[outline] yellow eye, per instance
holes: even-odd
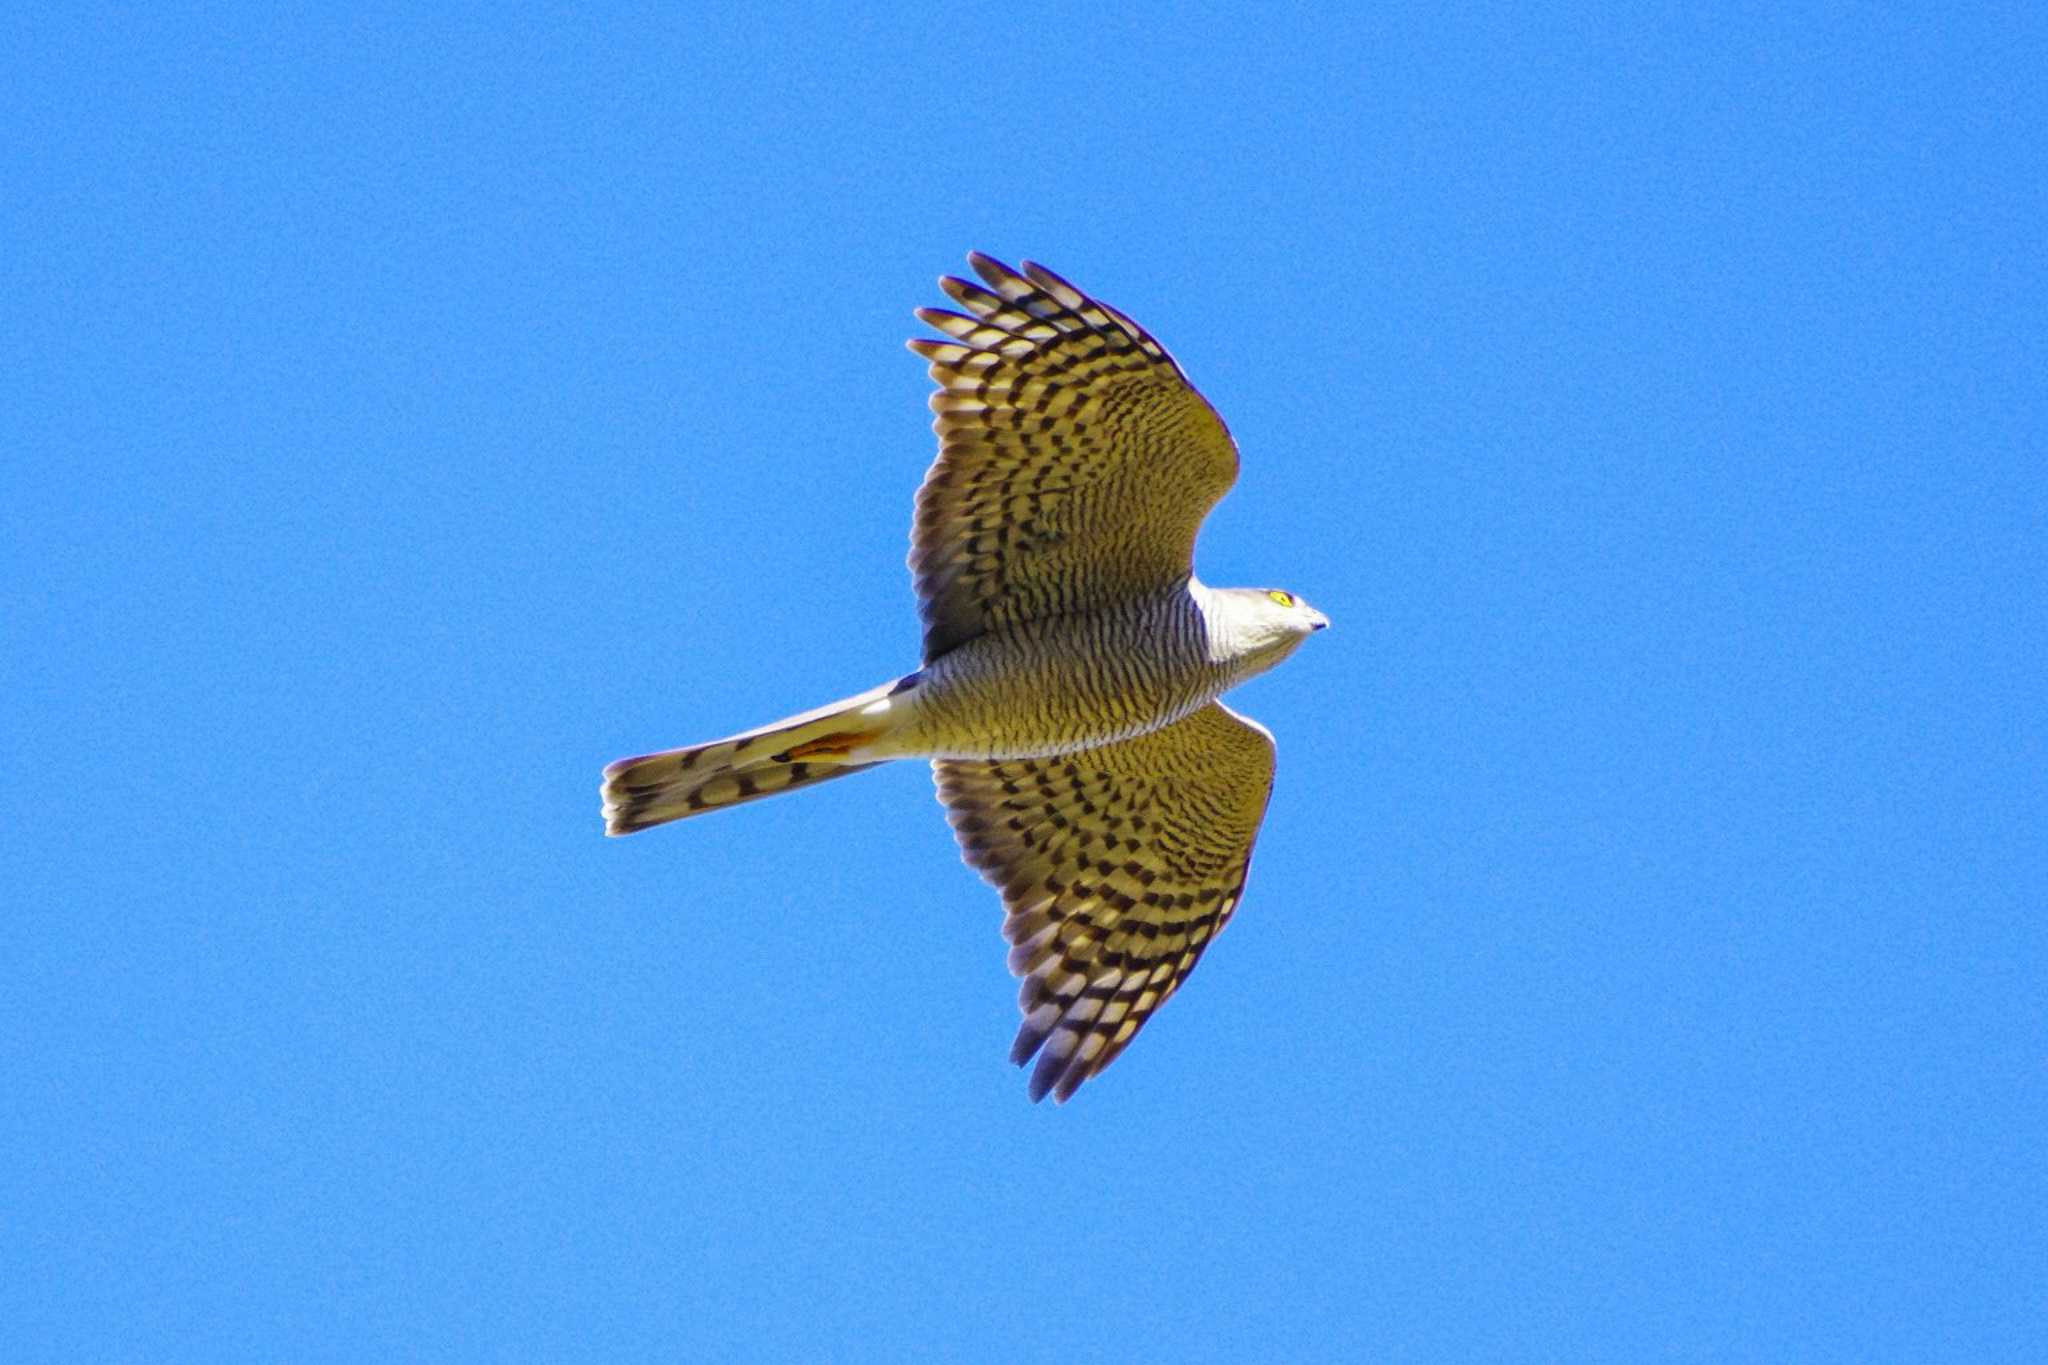
[[[1269,599],[1284,607],[1293,607],[1296,599],[1288,592],[1276,589],[1266,592]]]

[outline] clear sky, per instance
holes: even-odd
[[[399,1358],[1745,1360],[2036,1360],[2048,1327],[2048,697],[2047,10],[2011,6],[1632,6],[1630,16],[1442,6],[783,10],[230,7],[15,10],[1,23],[0,887],[0,1354],[9,1359]],[[903,563],[911,497],[934,450],[911,314],[972,248],[1043,261],[1147,324],[1232,424],[1244,470],[1199,547],[1205,580],[1293,588],[1336,624],[1231,700],[1277,734],[1279,779],[1243,909],[1189,984],[1118,1063],[1064,1108],[1026,1102],[995,896],[963,864],[916,764],[617,842],[599,837],[597,774],[614,757],[721,735],[870,686],[915,665],[919,632]]]

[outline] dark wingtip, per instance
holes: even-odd
[[[1022,277],[1006,263],[997,258],[979,251],[969,252],[968,260],[978,274],[991,285],[997,284]]]
[[[1010,1060],[1013,1065],[1021,1067],[1028,1063],[1044,1043],[1049,1034],[1049,1030],[1035,1030],[1027,1023],[1019,1027],[1010,1055]]]
[[[1051,1079],[1046,1074],[1042,1066],[1034,1072],[1027,1087],[1028,1098],[1033,1103],[1041,1102],[1051,1088]]]
[[[1019,263],[1025,277],[1041,288],[1052,292],[1051,286],[1058,286],[1069,290],[1086,298],[1086,294],[1056,272],[1036,261],[1026,260]]]
[[[1063,1103],[1072,1092],[1072,1087],[1066,1083],[1074,1056],[1070,1052],[1064,1056],[1046,1051],[1039,1058],[1029,1083],[1030,1098],[1036,1103],[1052,1092],[1057,1103]]]

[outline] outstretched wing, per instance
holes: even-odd
[[[1274,746],[1268,731],[1215,702],[1172,725],[1133,739],[1056,757],[995,762],[934,760],[937,787],[965,856],[1003,894],[1011,971],[1024,979],[1019,999],[1024,1019],[1011,1054],[1018,1066],[1039,1054],[1030,1084],[1030,1097],[1063,1100],[1117,1057],[1154,1011],[1177,990],[1238,905],[1274,778]]]
[[[910,560],[925,625],[925,661],[1004,624],[1106,607],[1166,588],[1191,573],[1194,540],[1201,521],[1237,478],[1237,451],[1226,427],[1159,343],[1131,320],[1030,261],[1020,272],[977,252],[968,258],[988,288],[948,276],[941,286],[966,312],[920,309],[918,318],[953,340],[916,339],[909,346],[930,361],[940,453],[917,495]]]

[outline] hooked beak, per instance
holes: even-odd
[[[1330,624],[1328,617],[1318,610],[1311,609],[1313,631],[1320,631],[1326,629]]]

